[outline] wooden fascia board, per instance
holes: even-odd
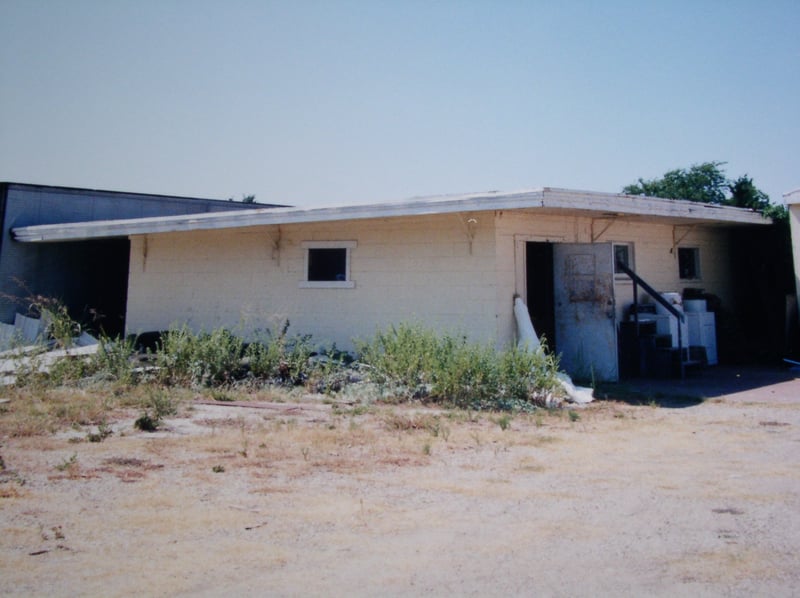
[[[574,192],[552,189],[544,189],[543,207],[562,210],[577,208],[591,212],[598,212],[606,215],[651,217],[711,222],[722,224],[770,224],[771,220],[752,210],[687,201],[631,195],[616,195],[587,192]]]
[[[754,211],[684,201],[555,189],[523,191],[512,193],[490,193],[448,196],[391,203],[305,209],[289,208],[267,208],[160,217],[61,224],[39,225],[12,229],[12,236],[18,242],[58,242],[200,230],[213,230],[275,225],[416,216],[483,211],[526,210],[550,210],[567,214],[585,213],[595,215],[635,216],[645,218],[666,218],[724,224],[763,224],[771,222]]]
[[[261,209],[231,212],[222,212],[175,216],[62,224],[40,225],[12,229],[13,239],[22,242],[45,242],[68,241],[198,230],[208,230],[289,224],[444,214],[450,213],[535,208],[541,206],[541,191],[531,191],[512,194],[480,194],[428,200],[413,200],[408,202],[307,209]]]

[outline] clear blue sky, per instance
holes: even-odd
[[[729,177],[747,173],[775,201],[800,185],[800,1],[629,1],[545,2],[513,0],[210,1],[196,0],[0,0],[0,180],[225,199],[255,193],[258,201],[308,205],[372,202],[435,194],[548,186],[616,192],[639,177],[654,178],[671,169],[711,160],[725,161]]]

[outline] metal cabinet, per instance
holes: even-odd
[[[656,315],[651,317],[656,321],[656,332],[660,335],[670,335],[672,348],[678,348],[678,319],[672,315]],[[681,325],[681,337],[683,346],[686,347],[690,345],[687,321]]]
[[[714,365],[718,363],[718,359],[716,338],[715,315],[713,312],[686,312],[686,316],[688,331],[688,344],[691,346],[704,346],[706,353],[707,361],[709,365]]]

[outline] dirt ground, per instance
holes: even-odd
[[[113,423],[114,434],[97,444],[84,441],[86,430],[0,441],[4,469],[0,476],[0,595],[59,596],[89,595],[384,596],[450,595],[792,596],[800,590],[800,384],[787,371],[719,369],[682,382],[608,390],[609,398],[573,411],[513,416],[440,411],[417,407],[333,405],[316,396],[299,403],[201,404],[166,422],[166,430],[146,434],[132,428],[134,413]]]

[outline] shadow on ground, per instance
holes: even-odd
[[[800,371],[786,367],[750,366],[714,366],[688,373],[684,379],[631,379],[616,383],[601,384],[595,391],[595,397],[602,400],[618,400],[634,405],[646,405],[670,408],[684,408],[698,405],[708,399],[719,398],[754,401],[766,400],[791,401],[800,401]]]

